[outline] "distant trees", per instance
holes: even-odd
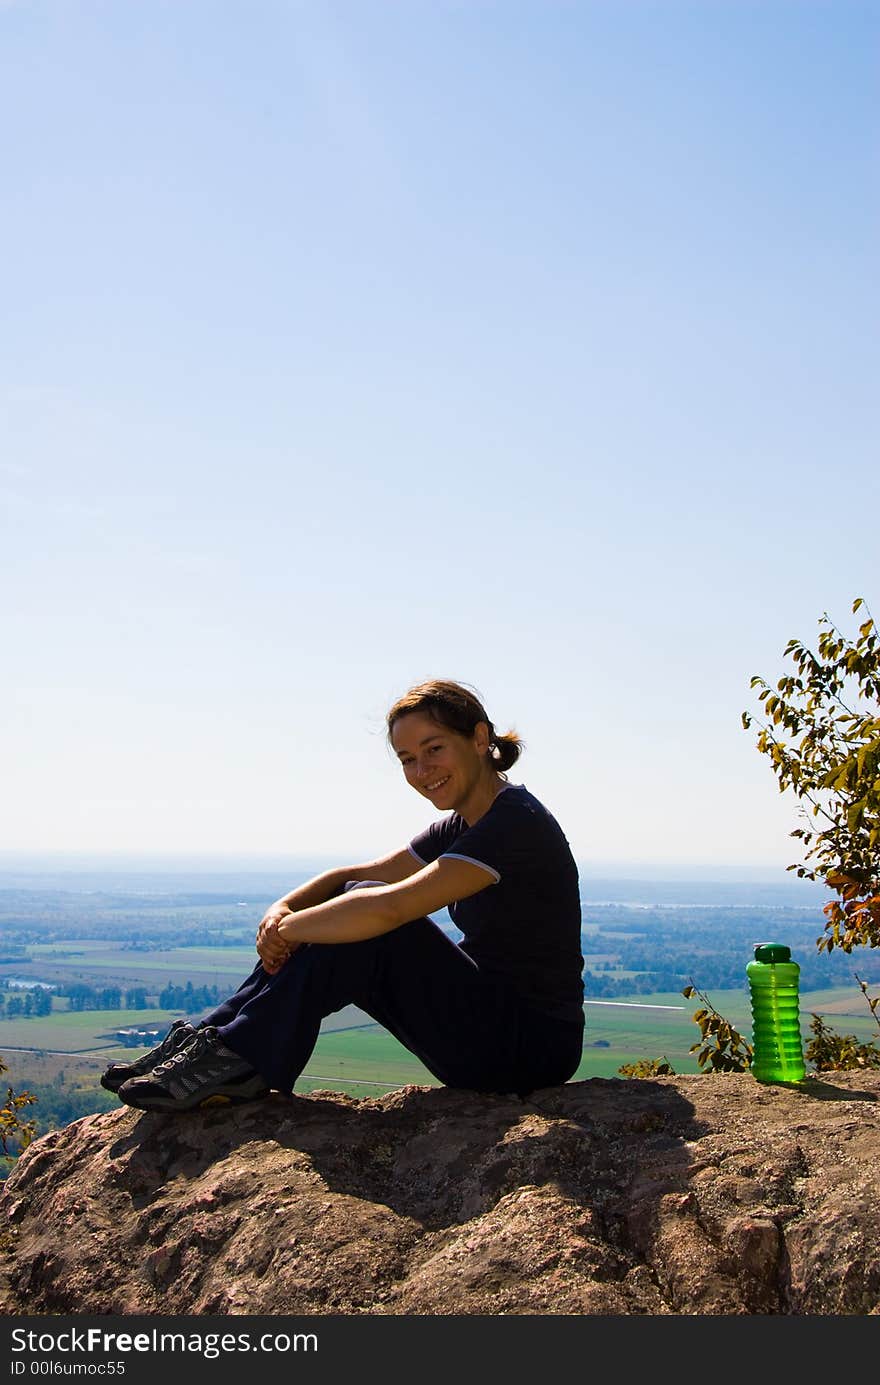
[[[77,1012],[96,1010],[117,1010],[122,1008],[122,992],[119,986],[113,986],[98,988],[85,983],[71,983],[64,993],[67,997],[70,1011]]]
[[[84,982],[70,982],[58,993],[67,997],[69,1011],[74,1012],[115,1010],[143,1010],[155,1005],[163,1009],[193,1012],[219,1003],[228,993],[217,986],[195,986],[189,981],[184,985],[169,983],[157,996],[148,992],[144,986],[135,986],[125,991],[118,985],[97,986]],[[49,1015],[52,1011],[52,992],[45,986],[35,986],[21,989],[0,991],[0,1018],[19,1018]]]
[[[204,986],[194,987],[190,980],[184,986],[169,984],[160,993],[158,999],[160,1008],[170,1010],[181,1010],[187,1013],[192,1013],[208,1006],[216,1006],[229,992],[216,986]]]
[[[50,1014],[52,1009],[52,999],[50,990],[42,985],[22,990],[9,991],[6,995],[0,994],[0,1017],[14,1018],[18,1017],[43,1016]]]
[[[95,988],[85,983],[72,983],[68,985],[65,993],[68,999],[70,1011],[75,1012],[98,1008],[94,1005]]]
[[[825,906],[826,921],[817,948],[830,952],[836,946],[850,954],[856,945],[880,946],[880,646],[873,618],[860,597],[852,605],[853,615],[863,607],[867,616],[854,639],[843,634],[824,612],[815,652],[797,639],[789,640],[783,655],[792,659],[796,672],[779,678],[774,689],[758,674],[751,681],[768,721],[759,721],[758,750],[769,757],[781,793],[789,788],[805,805],[800,810],[806,824],[790,833],[804,843],[805,862],[787,867],[806,879],[824,881],[839,897]],[[742,715],[743,728],[749,729],[755,718],[746,710]]]

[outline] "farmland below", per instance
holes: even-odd
[[[39,1099],[28,1111],[40,1133],[117,1102],[97,1081],[108,1061],[138,1057],[178,1017],[199,1019],[232,991],[256,963],[252,937],[267,904],[299,880],[268,881],[243,876],[232,890],[193,888],[193,880],[151,880],[152,888],[83,888],[74,877],[64,889],[16,881],[0,892],[0,1052],[14,1090],[31,1090]],[[880,958],[864,948],[862,957],[819,953],[815,944],[824,924],[820,904],[770,901],[727,886],[678,885],[670,899],[668,886],[645,881],[620,893],[637,898],[608,898],[611,889],[582,889],[586,1031],[582,1060],[575,1079],[616,1076],[622,1064],[664,1057],[679,1074],[700,1071],[692,1047],[700,1036],[692,1017],[698,1001],[682,997],[682,987],[692,983],[748,1038],[751,1026],[744,971],[756,941],[785,941],[801,966],[801,1016],[805,1041],[812,1014],[863,1042],[877,1038],[877,1027],[856,978],[880,986]],[[295,1089],[301,1093],[327,1087],[359,1097],[411,1083],[432,1084],[436,1081],[417,1059],[362,1012],[351,1006],[325,1019],[317,1046]],[[444,910],[435,920],[452,937],[459,937]]]

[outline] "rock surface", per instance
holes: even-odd
[[[588,1080],[538,1092],[525,1101],[443,1088],[406,1087],[378,1099],[356,1101],[328,1091],[173,1116],[121,1110],[81,1119],[36,1141],[23,1155],[3,1189],[1,1311],[6,1314],[316,1314],[859,1315],[880,1313],[880,1073],[833,1073],[797,1088],[758,1085],[750,1075],[704,1075],[640,1080]]]

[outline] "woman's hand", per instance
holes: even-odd
[[[256,947],[265,971],[271,976],[277,973],[300,944],[290,942],[281,938],[278,929],[279,923],[293,912],[284,905],[273,904],[261,920],[257,933]]]

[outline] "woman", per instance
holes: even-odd
[[[289,1094],[313,1051],[323,1017],[354,1003],[385,1027],[445,1085],[520,1095],[569,1080],[581,1059],[583,1024],[578,873],[570,848],[556,820],[523,785],[509,784],[506,773],[524,748],[514,731],[498,734],[476,694],[459,683],[437,680],[414,686],[387,713],[387,736],[409,784],[445,816],[422,831],[407,846],[372,862],[324,872],[271,905],[260,923],[256,941],[259,963],[235,994],[194,1028],[179,1020],[156,1050],[132,1064],[113,1064],[101,1079],[126,1104],[140,1109],[185,1110],[213,1100],[259,1099],[273,1088]],[[427,916],[445,907],[464,938],[456,945]]]

